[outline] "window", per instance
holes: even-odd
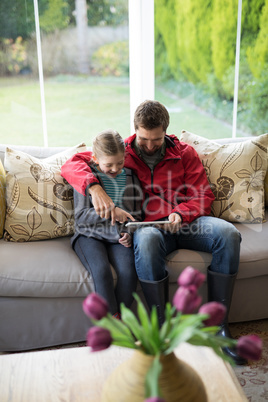
[[[90,146],[92,138],[99,132],[107,128],[115,128],[124,136],[129,135],[130,116],[129,111],[128,42],[128,0],[102,0],[87,5],[86,0],[2,0],[0,6],[0,98],[0,135],[2,143],[11,144],[62,146],[71,146],[84,141]]]
[[[266,44],[268,7],[267,0],[252,2],[248,0],[234,2],[222,0],[215,2],[208,0],[103,0],[88,3],[84,0],[1,0],[0,7],[0,135],[2,143],[34,145],[70,146],[83,141],[90,145],[93,137],[105,128],[116,128],[125,139],[133,129],[133,116],[136,106],[145,99],[155,98],[164,103],[170,112],[171,120],[169,132],[179,136],[181,130],[185,129],[210,138],[261,134],[267,131],[268,121],[268,48]]]
[[[237,2],[221,0],[214,2],[207,0],[198,1],[194,0],[155,0],[155,32],[157,98],[166,99],[171,115],[171,127],[178,135],[178,130],[185,129],[210,138],[257,135],[267,132],[268,120],[268,99],[267,95],[268,77],[267,71],[268,59],[267,32],[268,3],[264,0],[256,2],[237,0]],[[173,95],[173,101],[168,103],[168,97]]]

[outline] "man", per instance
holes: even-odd
[[[241,235],[232,224],[220,219],[209,216],[214,197],[209,185],[204,168],[195,150],[187,144],[180,142],[176,136],[165,134],[169,124],[169,114],[165,107],[157,101],[145,101],[135,110],[134,125],[136,133],[125,140],[126,149],[125,166],[133,170],[140,180],[144,192],[143,211],[144,221],[168,220],[164,225],[140,227],[134,232],[133,240],[136,270],[149,308],[156,304],[160,326],[164,319],[164,307],[168,297],[168,274],[165,268],[165,259],[166,255],[177,249],[190,249],[212,253],[212,261],[207,273],[208,295],[208,300],[221,302],[227,307],[227,314],[220,331],[221,335],[230,337],[228,325],[228,313],[230,308],[233,290],[239,264]],[[65,163],[62,169],[62,176],[81,193],[90,192],[96,212],[103,218],[111,218],[112,224],[117,220],[115,207],[112,201],[98,184],[98,180],[92,174],[88,166],[88,157],[84,154],[77,154]],[[246,364],[245,360],[239,357],[234,350],[226,349],[225,352],[233,358],[237,364]]]

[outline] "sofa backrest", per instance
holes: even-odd
[[[0,144],[0,158],[4,166],[4,164],[5,152],[7,147],[11,148],[12,149],[21,151],[31,155],[37,158],[43,159],[63,151],[69,147],[44,147],[34,146],[12,145],[7,145],[9,144],[4,145]],[[225,138],[212,140],[220,144],[224,144],[234,142],[238,142],[245,141],[249,139],[255,137],[241,137],[237,138]],[[88,150],[91,150],[91,147],[88,147]]]
[[[4,145],[0,144],[0,158],[4,166],[4,163],[6,148],[10,148],[16,150],[24,152],[30,155],[39,159],[43,159],[51,156],[52,155],[59,153],[69,148],[70,147],[46,147],[30,146],[8,145]],[[91,147],[88,147],[88,150],[91,150]]]
[[[10,148],[16,150],[24,152],[33,156],[37,158],[43,159],[55,154],[61,152],[67,148],[68,147],[48,147],[28,146],[8,145],[0,145],[0,158],[3,164],[4,164],[5,154],[6,148]]]

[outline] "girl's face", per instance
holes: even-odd
[[[103,155],[98,158],[94,158],[96,162],[99,166],[99,169],[108,176],[114,178],[119,174],[120,174],[124,165],[124,159],[125,161],[124,153],[121,153],[121,152],[111,156]]]

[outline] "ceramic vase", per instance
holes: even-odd
[[[110,375],[106,381],[102,393],[102,402],[144,402],[145,398],[145,378],[149,368],[151,365],[154,357],[143,353],[139,351],[134,351],[133,355],[127,360],[117,367]],[[162,397],[167,402],[207,402],[207,397],[204,385],[201,379],[194,369],[185,362],[177,358],[174,353],[161,356],[160,360],[162,364],[162,371],[160,376],[159,383],[162,393]]]

